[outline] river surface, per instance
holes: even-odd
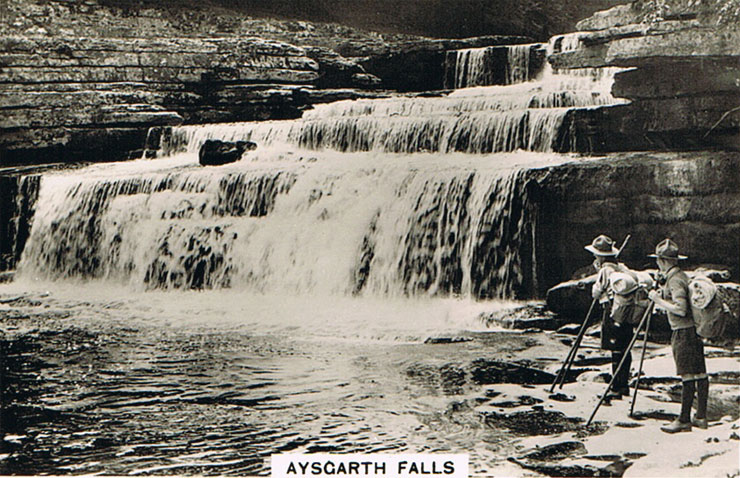
[[[247,295],[229,291],[133,293],[122,289],[85,284],[56,284],[13,284],[0,287],[1,297],[27,296],[0,308],[5,334],[5,357],[2,474],[268,474],[270,454],[289,452],[370,453],[431,452],[470,453],[471,471],[483,473],[503,464],[514,445],[510,435],[485,425],[477,413],[459,413],[460,404],[481,396],[479,386],[448,387],[439,380],[439,368],[448,363],[463,364],[479,357],[507,359],[532,345],[526,335],[500,331],[483,333],[494,340],[425,345],[427,337],[481,336],[480,312],[514,307],[514,303],[465,301],[456,299],[388,300]]]

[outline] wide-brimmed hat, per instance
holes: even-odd
[[[676,243],[670,239],[667,238],[659,243],[656,247],[655,254],[648,255],[648,257],[657,258],[675,259],[680,260],[687,259],[687,256],[681,255],[678,252],[678,247]]]
[[[614,246],[614,241],[606,235],[600,235],[594,239],[590,245],[586,245],[584,248],[590,252],[598,256],[615,256],[619,253],[619,249]]]
[[[639,288],[639,285],[635,277],[629,274],[621,272],[615,272],[610,275],[609,280],[612,289],[615,294],[624,296],[633,292]]]

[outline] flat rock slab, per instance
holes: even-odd
[[[510,414],[504,414],[493,412],[483,412],[484,420],[485,423],[495,428],[505,428],[518,435],[528,436],[549,435],[561,433],[568,431],[578,431],[582,426],[583,419],[568,417],[561,412],[544,410],[534,410],[517,412]]]

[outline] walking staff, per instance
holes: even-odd
[[[632,235],[627,235],[619,249],[614,248],[613,242],[608,236],[600,235],[589,245],[584,247],[595,256],[594,265],[599,272],[596,281],[595,288],[606,288],[608,284],[609,275],[616,270],[616,260],[626,246]],[[575,359],[577,351],[588,327],[589,320],[597,302],[603,300],[603,294],[600,293],[594,297],[587,313],[580,328],[579,332],[554,381],[550,389],[550,393],[552,393],[557,383],[562,388]],[[606,262],[606,258],[613,258],[613,262]],[[608,310],[605,305],[605,316],[608,316]]]
[[[646,352],[649,333],[653,308],[654,310],[654,302],[651,302],[646,311],[647,317],[647,321],[644,334],[644,338],[642,351],[636,379],[635,386],[629,416],[634,417],[634,409],[639,388],[643,365]]]
[[[617,367],[617,372],[621,371],[627,358],[631,354],[631,350],[638,337],[641,330],[652,313],[654,302],[651,303],[646,310],[626,350],[625,354]],[[601,396],[599,402],[592,413],[586,424],[587,428],[590,425],[598,410],[603,403],[614,384],[618,376],[618,373],[614,373],[610,382],[607,387],[606,391]]]

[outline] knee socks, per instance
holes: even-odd
[[[629,377],[632,359],[630,352],[627,356],[620,372],[616,375],[616,369],[624,356],[624,352],[618,351],[612,351],[612,371],[615,375],[614,390],[623,390],[628,388]]]
[[[706,418],[707,405],[708,399],[708,393],[709,385],[708,378],[704,378],[697,381],[697,397],[698,399],[696,417],[699,418]]]
[[[682,382],[681,409],[679,420],[683,423],[690,423],[691,419],[690,415],[695,391],[695,385],[694,380],[690,380]]]

